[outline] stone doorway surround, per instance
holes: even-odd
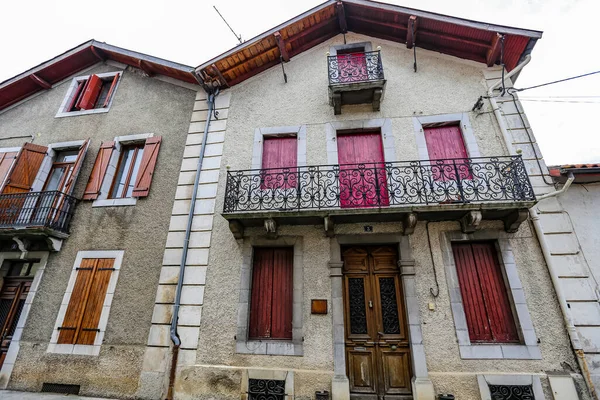
[[[344,320],[343,285],[343,263],[341,259],[341,245],[397,244],[399,257],[398,266],[401,275],[408,323],[413,375],[412,380],[413,400],[434,400],[435,396],[433,385],[428,376],[425,353],[422,338],[420,315],[415,282],[415,262],[412,256],[412,251],[409,236],[399,234],[338,235],[330,239],[330,260],[328,264],[330,271],[332,294],[333,346],[334,350],[334,376],[332,382],[332,400],[350,400],[349,382],[346,372]]]

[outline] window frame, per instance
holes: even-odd
[[[527,359],[534,360],[541,359],[541,353],[519,276],[510,241],[511,235],[501,230],[486,229],[467,234],[457,231],[440,231],[440,243],[451,307],[461,359]],[[469,336],[462,297],[451,242],[495,241],[500,266],[505,277],[508,288],[508,297],[515,311],[515,324],[519,335],[522,339],[521,343],[472,343]]]
[[[50,342],[47,348],[47,353],[69,354],[80,355],[98,356],[100,352],[108,322],[109,315],[122,263],[124,252],[123,250],[115,250],[111,251],[79,251],[74,262],[70,277],[58,314],[53,331]],[[105,296],[103,306],[98,325],[99,330],[96,334],[93,345],[71,344],[58,344],[58,340],[60,333],[59,327],[62,326],[67,311],[78,274],[78,269],[83,259],[114,259],[113,267],[114,269],[111,274]]]
[[[130,144],[122,145],[120,150],[119,161],[117,165],[110,190],[108,194],[108,199],[120,199],[133,198],[133,188],[131,196],[123,196],[123,192],[127,194],[127,189],[133,179],[134,187],[139,173],[139,168],[134,177],[135,164],[138,160],[138,157],[143,157],[143,151],[145,146],[145,142],[136,142]],[[133,157],[127,172],[127,174],[124,186],[120,196],[113,196],[113,192],[115,189],[115,185],[118,185],[117,179],[118,179],[120,170],[122,166],[124,157],[126,153],[123,151],[128,149],[133,148]],[[142,156],[140,156],[140,149],[142,152]]]
[[[61,105],[55,117],[56,118],[69,117],[74,116],[105,113],[109,111],[113,102],[114,98],[122,79],[123,71],[116,71],[114,72],[102,73],[94,74],[104,81],[107,78],[113,78],[118,75],[119,75],[115,86],[112,92],[106,107],[96,108],[88,110],[68,111],[66,109],[73,99],[76,94],[79,83],[90,78],[92,74],[74,77],[71,82]]]

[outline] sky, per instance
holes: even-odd
[[[192,66],[196,66],[236,45],[237,40],[213,9],[214,4],[238,34],[247,40],[319,4],[323,0],[210,0],[145,0],[105,0],[100,3],[60,0],[2,1],[0,11],[5,17],[0,27],[0,81],[5,80],[92,38],[117,46]],[[532,53],[532,61],[522,72],[515,86],[521,88],[594,71],[600,70],[600,54],[596,42],[597,16],[600,11],[599,0],[387,0],[393,4],[486,22],[545,31]],[[547,165],[600,162],[600,131],[594,117],[600,112],[600,74],[590,77],[522,92],[520,96]]]

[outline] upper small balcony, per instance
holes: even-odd
[[[353,104],[372,104],[373,111],[379,111],[385,88],[385,81],[382,61],[380,51],[372,51],[368,52],[358,52],[346,54],[339,54],[327,57],[328,65],[329,87],[329,99],[330,103],[334,108],[334,113],[337,115],[341,114],[342,105]]]
[[[36,238],[64,239],[69,236],[69,229],[77,201],[74,197],[59,191],[43,191],[39,192],[0,194],[0,237],[22,240]]]
[[[276,225],[324,224],[327,235],[333,234],[333,223],[382,222],[402,221],[405,234],[411,233],[418,220],[459,220],[465,232],[474,231],[482,219],[503,220],[507,231],[514,232],[526,217],[526,210],[535,203],[535,196],[521,156],[394,162],[367,164],[325,165],[290,168],[237,171],[228,171],[223,216],[230,221],[230,227],[235,236],[240,238],[245,227],[264,225],[268,233],[276,230]]]

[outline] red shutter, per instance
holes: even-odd
[[[467,324],[471,341],[478,342],[515,342],[519,340],[514,319],[509,300],[507,290],[493,243],[453,243],[452,245]]]
[[[424,128],[426,143],[430,160],[457,159],[454,163],[446,161],[442,167],[435,167],[436,164],[432,162],[432,166],[434,179],[443,181],[450,180],[456,180],[456,174],[454,165],[457,165],[460,179],[471,179],[471,175],[467,168],[461,166],[468,157],[461,131],[459,126],[441,126],[443,127]]]
[[[252,281],[250,311],[249,338],[257,339],[261,338],[292,339],[293,276],[293,248],[255,248],[252,276]]]
[[[12,167],[7,179],[5,186],[2,191],[2,194],[30,192],[31,188],[48,149],[47,147],[29,143],[25,143]]]
[[[148,138],[145,143],[143,154],[135,186],[133,190],[132,197],[144,197],[148,196],[155,168],[162,139],[160,136]]]
[[[84,90],[83,95],[76,105],[77,108],[85,110],[93,109],[95,106],[102,87],[102,80],[95,74],[90,76]]]
[[[340,201],[341,207],[358,207],[389,206],[389,197],[387,189],[387,179],[382,141],[380,132],[363,132],[365,133],[343,134],[337,136],[338,156],[338,161],[340,165]]]
[[[73,111],[80,99],[83,90],[87,82],[87,80],[85,81],[81,81],[78,83],[72,98],[68,105],[66,109],[67,112]]]
[[[115,145],[115,141],[108,141],[101,144],[100,148],[83,196],[83,200],[94,200],[98,197],[109,163]]]
[[[90,139],[88,138],[82,145],[78,153],[76,161],[75,161],[73,169],[70,176],[64,186],[64,192],[69,195],[72,194],[75,184],[88,148],[89,147]]]
[[[297,167],[297,137],[268,137],[264,139],[263,149],[262,170],[268,170],[263,172],[263,176],[261,189],[289,189],[297,186],[297,171],[295,167]]]
[[[119,78],[120,74],[116,74],[114,77],[107,95],[102,107],[104,108],[107,107],[110,102],[112,96]]]

